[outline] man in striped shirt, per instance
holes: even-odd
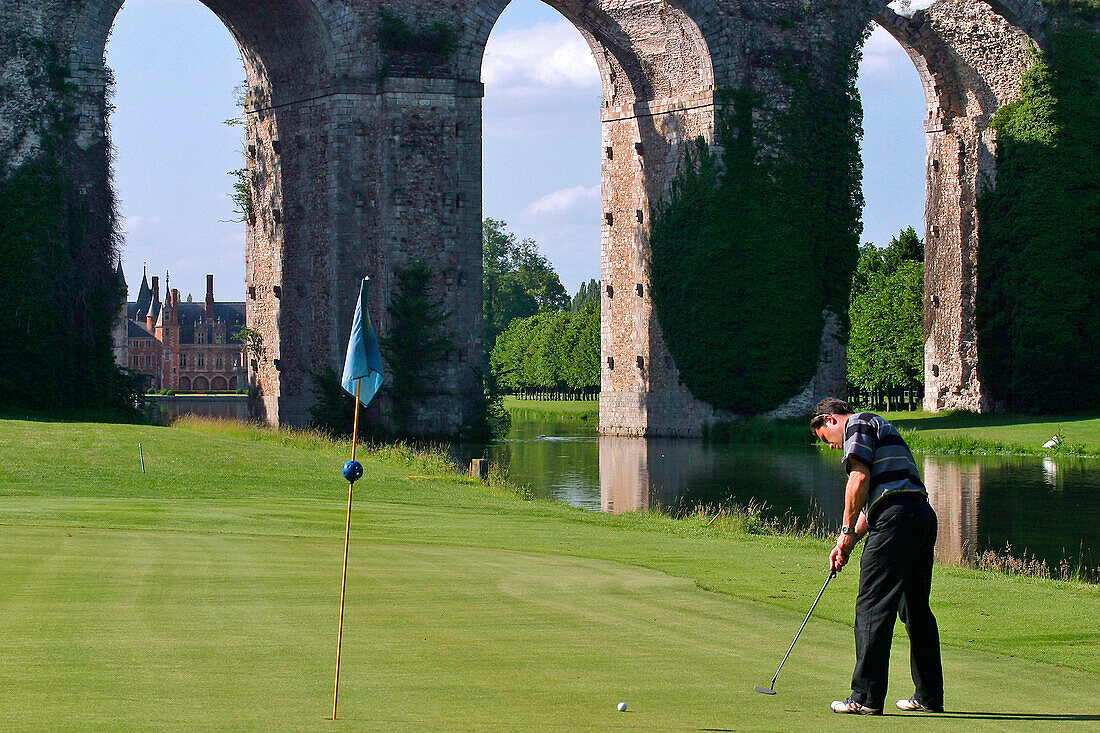
[[[912,698],[896,702],[902,711],[943,712],[943,684],[937,623],[929,604],[937,521],[908,445],[891,423],[872,413],[853,413],[845,401],[829,397],[818,404],[810,424],[816,436],[832,448],[843,449],[843,462],[848,475],[841,532],[830,556],[830,568],[837,572],[845,565],[854,546],[863,536],[867,538],[860,564],[860,579],[855,622],[856,664],[852,682],[852,694],[846,701],[834,701],[830,708],[836,713],[882,714],[887,690],[889,658],[895,615],[904,621],[911,645],[911,671],[916,690]]]

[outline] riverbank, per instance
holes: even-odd
[[[823,579],[828,540],[766,533],[733,517],[673,519],[654,514],[611,515],[526,499],[505,484],[486,485],[458,475],[443,456],[392,447],[359,450],[366,474],[356,486],[341,683],[341,718],[358,727],[383,730],[677,730],[707,728],[774,730],[837,725],[826,705],[846,688],[856,573],[842,573],[828,588],[778,681],[783,704],[750,689],[767,682]],[[346,484],[339,474],[348,446],[314,435],[193,419],[173,428],[0,420],[0,552],[0,613],[8,661],[3,672],[6,719],[18,729],[139,728],[328,730]],[[1100,712],[1100,648],[1093,628],[1100,587],[938,566],[934,591],[950,684],[948,706],[972,730],[992,730],[1073,729]],[[898,642],[894,695],[908,697],[904,643]],[[940,730],[944,721],[919,716],[906,720],[907,730]],[[622,699],[630,706],[625,716],[613,708]]]
[[[949,455],[1022,455],[1100,457],[1100,417],[1091,415],[1021,416],[959,412],[879,412],[901,430],[915,452]],[[741,421],[719,424],[708,428],[705,439],[710,441],[789,446],[809,446],[815,443],[805,420],[768,420],[752,418]],[[542,418],[583,421],[598,429],[598,401],[537,401],[506,397],[503,402],[506,409],[522,418]],[[1057,435],[1059,444],[1049,449],[1043,445]]]
[[[574,401],[538,400],[524,399],[513,396],[507,396],[503,398],[503,406],[510,414],[514,414],[521,418],[538,418],[568,420],[576,420],[591,424],[594,429],[598,426],[599,412],[599,400],[578,400]]]
[[[917,411],[878,413],[897,426],[914,452],[945,455],[994,455],[1100,457],[1100,417],[1081,415],[1042,417],[956,412],[932,413]],[[718,442],[742,442],[777,445],[811,445],[815,442],[805,420],[769,420],[751,418],[741,421],[719,424],[709,429],[706,439]],[[1044,445],[1057,436],[1057,443],[1049,448]]]

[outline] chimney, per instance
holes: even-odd
[[[146,321],[147,327],[151,332],[153,328],[155,320],[152,313],[160,302],[159,293],[159,276],[151,276],[151,288],[152,294],[151,299],[151,303]]]
[[[207,283],[205,305],[205,315],[207,320],[213,321],[215,310],[214,305],[213,282],[214,275],[210,274],[207,274]]]
[[[178,309],[180,301],[179,289],[171,289],[171,308],[170,313],[166,314],[165,319],[165,324],[168,325],[170,319],[171,325],[176,325],[178,322]]]

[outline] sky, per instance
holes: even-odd
[[[115,21],[105,58],[116,79],[111,125],[116,189],[124,229],[123,266],[133,299],[146,264],[150,275],[170,273],[171,285],[201,301],[207,273],[214,274],[218,300],[242,300],[244,292],[244,225],[233,221],[229,171],[243,167],[242,128],[223,124],[238,114],[233,95],[244,74],[235,42],[216,16],[197,0],[126,0]],[[488,41],[484,62],[484,216],[504,221],[517,236],[534,238],[571,294],[587,279],[600,277],[600,82],[594,59],[578,31],[556,11],[537,0],[514,0],[502,15]],[[893,37],[876,27],[865,46],[858,83],[864,106],[864,239],[882,246],[908,225],[923,235],[925,146],[923,127],[925,103],[917,71]]]

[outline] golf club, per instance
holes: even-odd
[[[754,688],[757,692],[770,695],[775,695],[774,685],[781,669],[793,649],[794,645],[810,617],[813,611],[824,592],[826,587],[831,579],[836,576],[836,571],[831,570],[825,582],[810,608],[791,645],[779,666],[773,678],[769,687],[755,686]]]

